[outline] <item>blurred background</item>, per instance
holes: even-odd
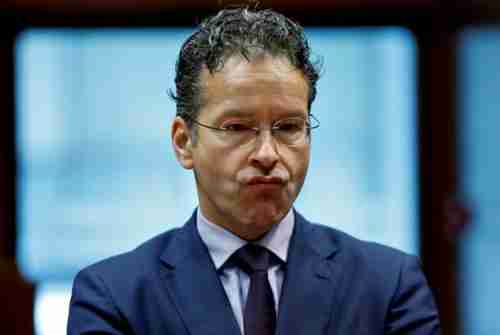
[[[500,156],[496,152],[500,139],[500,94],[500,5],[488,1],[378,0],[350,1],[260,1],[260,8],[273,8],[290,16],[305,26],[315,59],[322,62],[323,69],[312,111],[322,123],[313,136],[312,160],[306,183],[295,207],[308,218],[345,231],[360,238],[380,242],[419,256],[439,307],[444,334],[500,335],[495,309],[500,296],[500,270],[498,258],[500,251],[500,195],[496,173],[500,168]],[[65,335],[72,280],[80,269],[100,259],[132,249],[156,234],[183,224],[197,204],[193,176],[176,163],[170,144],[169,128],[176,108],[166,92],[174,87],[175,63],[179,47],[203,17],[235,2],[225,1],[119,1],[15,0],[0,5],[0,18],[6,25],[0,33],[0,153],[0,296],[7,304],[0,318],[6,334]]]

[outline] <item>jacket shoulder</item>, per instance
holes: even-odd
[[[311,238],[317,245],[319,240],[321,243],[335,245],[337,250],[336,258],[340,259],[342,264],[351,271],[355,271],[358,275],[369,276],[374,283],[387,284],[390,282],[397,283],[401,270],[409,263],[415,263],[420,264],[419,258],[396,248],[371,241],[362,240],[340,230],[320,224],[312,223],[310,225]]]
[[[394,257],[402,257],[413,256],[408,253],[393,247],[379,243],[360,239],[338,229],[318,223],[309,223],[312,231],[316,238],[322,239],[326,239],[338,246],[341,249],[349,253],[358,254],[361,256],[368,256],[373,257],[373,256],[393,258]]]
[[[144,242],[133,250],[112,256],[106,258],[85,267],[77,274],[77,278],[84,273],[96,274],[105,281],[117,278],[132,280],[143,275],[150,274],[152,271],[157,272],[161,254],[166,250],[171,243],[183,233],[183,227],[175,228],[160,234]]]
[[[68,322],[68,334],[95,333],[114,333],[118,328],[125,333],[143,333],[148,326],[147,319],[142,318],[144,314],[157,315],[158,311],[154,309],[155,303],[161,301],[165,303],[170,299],[165,289],[162,279],[163,275],[160,256],[177,238],[181,236],[184,228],[177,228],[161,234],[145,242],[134,250],[125,253],[110,257],[88,266],[81,270],[74,279],[70,305],[70,310]],[[172,324],[178,324],[173,315]]]

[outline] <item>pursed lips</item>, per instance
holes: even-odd
[[[279,185],[284,183],[283,179],[279,177],[271,176],[257,176],[250,178],[247,183],[247,185]]]

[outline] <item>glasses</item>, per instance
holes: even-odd
[[[309,114],[308,118],[296,117],[291,117],[278,120],[271,125],[270,130],[273,137],[278,143],[290,146],[295,146],[304,144],[308,138],[311,130],[317,128],[321,125],[315,115]],[[254,120],[242,119],[231,120],[219,127],[210,126],[200,122],[189,116],[186,116],[199,126],[216,131],[219,137],[230,145],[237,146],[254,143],[258,137],[262,129],[257,126],[258,122]]]

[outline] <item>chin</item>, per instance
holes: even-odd
[[[268,203],[263,203],[256,206],[248,211],[249,215],[249,222],[257,226],[267,226],[271,227],[278,222],[286,215],[287,211],[285,207],[277,207],[276,205]]]

